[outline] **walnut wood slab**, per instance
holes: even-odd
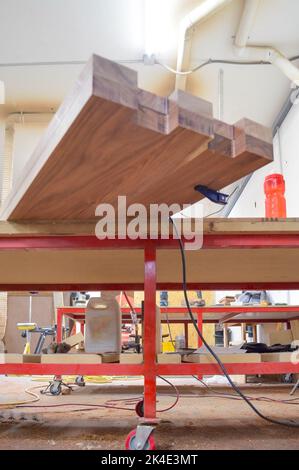
[[[193,188],[200,183],[218,190],[269,163],[273,158],[272,139],[270,131],[248,119],[231,126],[213,119],[212,105],[201,99],[180,91],[168,97],[160,97],[138,88],[136,72],[101,57],[92,56],[79,78],[73,90],[60,107],[2,208],[1,220],[81,220],[94,218],[97,205],[103,202],[112,204],[116,207],[118,195],[126,195],[128,204],[141,203],[147,206],[152,203],[189,204],[199,201],[201,197]]]

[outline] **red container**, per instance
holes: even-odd
[[[287,216],[286,204],[285,193],[285,181],[283,175],[279,174],[274,174],[266,177],[264,185],[264,189],[266,197],[266,218],[286,218]]]

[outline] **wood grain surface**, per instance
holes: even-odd
[[[136,72],[116,63],[94,55],[83,70],[72,91],[60,107],[2,208],[1,219],[17,220],[88,219],[93,218],[98,204],[104,202],[116,205],[118,195],[126,195],[130,204],[136,202],[148,205],[152,203],[194,203],[202,197],[193,189],[196,184],[207,185],[215,189],[220,189],[272,161],[272,137],[268,130],[257,124],[246,120],[231,126],[213,119],[212,105],[202,99],[180,91],[168,97],[160,97],[138,88],[138,77]]]

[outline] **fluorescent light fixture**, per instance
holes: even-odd
[[[5,86],[3,81],[0,81],[0,104],[5,104]]]

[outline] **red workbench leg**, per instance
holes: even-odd
[[[199,329],[202,334],[203,331],[203,315],[202,313],[198,313],[197,316],[197,324]],[[201,348],[202,346],[202,341],[198,335],[198,348]]]
[[[185,347],[188,348],[189,346],[189,325],[187,321],[185,321],[184,324],[184,329],[185,343]]]
[[[197,324],[200,332],[203,333],[203,313],[201,312],[197,314]],[[198,335],[198,348],[201,348],[203,344],[201,339]],[[203,379],[203,377],[202,375],[198,375],[198,379],[201,380]]]
[[[61,343],[62,341],[62,327],[63,313],[61,309],[59,308],[57,308],[57,326],[56,337],[56,341],[57,343]]]
[[[143,341],[144,363],[144,417],[148,419],[156,419],[156,250],[153,244],[149,244],[145,249],[145,254],[144,265],[145,269],[144,276],[144,304]]]

